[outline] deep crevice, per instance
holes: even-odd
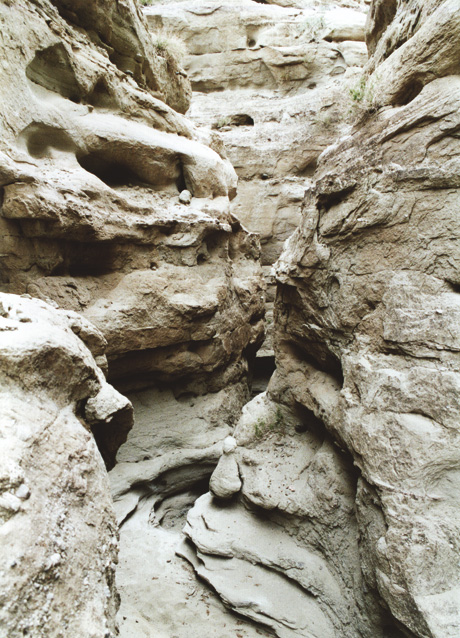
[[[108,472],[115,466],[118,449],[125,443],[132,424],[132,412],[129,406],[118,413],[108,422],[100,422],[91,426],[91,430]]]
[[[446,282],[451,290],[451,291],[455,293],[460,294],[460,282],[455,282],[446,280]]]
[[[249,383],[251,390],[251,396],[254,397],[266,390],[271,377],[276,369],[275,356],[256,356],[251,363],[249,373]]]
[[[188,513],[198,498],[208,492],[210,475],[199,480],[193,485],[186,490],[170,496],[156,503],[154,510],[155,516],[155,522],[163,528],[170,530],[170,529],[180,531],[185,524]]]
[[[105,78],[99,78],[86,100],[87,103],[97,108],[114,109],[118,106],[116,100],[109,87]]]
[[[413,101],[421,92],[424,87],[423,81],[415,79],[402,87],[400,91],[394,96],[393,102],[397,105],[406,105]]]

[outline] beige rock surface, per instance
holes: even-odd
[[[256,587],[270,582],[260,575],[260,565],[286,573],[278,559],[265,557],[263,535],[268,520],[275,521],[283,540],[278,544],[290,551],[288,539],[295,537],[303,550],[323,557],[342,596],[349,597],[353,617],[349,626],[338,599],[326,594],[325,581],[316,581],[316,602],[336,624],[330,635],[408,636],[452,638],[460,632],[458,481],[458,320],[457,145],[458,77],[455,2],[372,3],[368,25],[368,41],[372,56],[368,65],[369,79],[356,101],[357,120],[351,130],[323,153],[304,202],[300,227],[288,241],[276,269],[278,286],[275,316],[277,370],[267,394],[248,403],[234,435],[238,443],[230,462],[224,454],[211,481],[217,497],[231,499],[223,509],[217,500],[201,499],[190,513],[186,530],[196,549],[188,559],[229,605],[249,615],[262,614],[278,635],[316,631],[274,612],[282,588],[274,586],[261,605]],[[297,435],[323,444],[301,454],[303,465],[295,459],[301,448]],[[284,432],[278,432],[277,405],[286,411]],[[257,564],[258,581],[245,586],[250,576]],[[347,513],[348,519],[334,526],[337,512]],[[311,583],[301,583],[307,595],[313,588]],[[256,520],[244,527],[249,512]],[[255,548],[249,534],[257,529]],[[338,476],[343,476],[342,489],[337,487]]]
[[[100,421],[106,428],[130,408],[129,402],[106,383],[92,353],[99,354],[103,336],[80,318],[54,309],[43,302],[12,295],[0,294],[0,402],[1,408],[0,493],[0,636],[11,638],[27,635],[37,638],[55,638],[70,636],[85,638],[115,635],[115,615],[119,602],[115,586],[115,571],[118,549],[118,534],[105,467],[90,430],[90,422]]]
[[[356,497],[363,571],[368,586],[378,592],[396,618],[414,635],[444,638],[457,636],[460,630],[458,480],[459,447],[457,389],[460,378],[458,355],[458,241],[456,203],[458,198],[456,126],[459,101],[458,76],[439,77],[451,71],[433,58],[430,47],[434,42],[454,60],[457,49],[452,40],[453,6],[449,2],[424,4],[427,14],[417,28],[407,31],[408,39],[380,63],[377,44],[372,79],[380,78],[379,95],[383,103],[392,102],[406,74],[417,68],[421,91],[404,105],[371,111],[350,135],[323,153],[314,187],[306,198],[301,225],[289,241],[278,265],[278,360],[283,386],[290,386],[293,399],[310,409],[340,444],[351,452],[360,473]],[[410,5],[400,5],[393,21],[380,36],[384,39],[414,17]],[[417,60],[430,58],[430,69],[420,67]],[[375,2],[374,20],[383,8]],[[327,386],[331,399],[324,401]]]
[[[153,492],[158,507],[177,492],[191,490],[210,476],[222,451],[222,441],[229,434],[248,395],[248,365],[263,338],[264,288],[259,260],[259,238],[244,229],[230,211],[230,200],[235,197],[237,177],[215,132],[199,129],[178,112],[188,109],[191,86],[175,57],[152,40],[137,6],[132,0],[117,2],[84,0],[78,2],[22,1],[0,4],[1,36],[0,99],[0,287],[6,293],[26,293],[65,308],[65,316],[94,351],[97,360],[117,388],[133,397],[137,411],[135,431],[122,449],[112,477],[117,510],[137,525],[137,505]],[[94,501],[100,503],[86,543],[83,508],[74,529],[87,553],[82,559],[93,566],[89,581],[95,608],[69,611],[69,622],[76,623],[81,614],[81,627],[62,635],[106,636],[100,624],[107,618],[107,631],[114,629],[114,590],[109,589],[106,611],[94,580],[100,569],[99,553],[110,553],[100,517],[110,504],[106,477],[92,468],[102,483],[94,488]],[[111,390],[100,371],[93,393],[85,395],[85,421],[91,426],[109,468],[126,436],[131,417],[129,400]],[[57,459],[49,478],[51,484],[67,471]],[[49,617],[55,636],[61,631],[60,617]],[[81,373],[81,365],[70,360],[69,375]],[[46,622],[50,602],[33,622]],[[141,609],[128,619],[128,626],[136,626]],[[69,429],[77,427],[70,415]]]
[[[162,522],[154,525],[149,520],[153,503],[149,498],[141,504],[138,511],[123,525],[120,541],[120,559],[117,582],[122,597],[119,616],[120,638],[199,638],[204,635],[208,638],[227,638],[234,635],[243,638],[268,638],[272,635],[260,626],[250,623],[226,610],[219,598],[202,582],[196,579],[194,571],[177,553],[184,553],[183,536],[180,530],[184,522],[184,513],[199,494],[192,490],[167,500],[162,515],[166,515]],[[139,539],[142,539],[142,561],[140,557]]]
[[[458,399],[460,380],[458,229],[458,6],[453,0],[371,3],[366,38],[370,53],[363,82],[363,4],[301,1],[156,3],[148,10],[151,28],[175,28],[186,38],[190,54],[184,63],[198,91],[190,110],[194,125],[171,108],[186,111],[191,93],[183,71],[168,51],[153,45],[134,3],[21,1],[1,4],[1,289],[53,300],[67,311],[55,311],[41,302],[1,294],[4,377],[0,392],[5,410],[0,507],[2,522],[1,620],[7,636],[106,636],[114,633],[116,532],[106,476],[90,427],[112,470],[111,485],[122,533],[121,636],[200,636],[207,617],[211,636],[276,634],[281,638],[458,638],[460,628]],[[277,368],[267,391],[241,409],[248,397],[248,365],[262,339],[264,305],[258,241],[232,214],[262,234],[262,259],[266,274],[288,240],[276,267],[275,344]],[[192,580],[192,572],[174,553],[179,552],[229,607],[248,619],[238,621]],[[108,385],[99,366],[129,395],[127,400]],[[209,489],[188,514],[184,547],[179,530],[192,503],[203,493]],[[131,407],[135,406],[136,422],[125,443]],[[174,617],[187,600],[183,620]],[[355,89],[351,119],[349,88]],[[27,615],[18,605],[29,599]]]
[[[266,312],[269,319],[266,341],[261,355],[272,357],[271,324],[274,290],[270,267],[279,256],[284,242],[299,224],[301,204],[306,184],[314,172],[319,154],[347,129],[351,103],[347,89],[359,82],[360,70],[367,58],[364,40],[364,3],[259,3],[249,0],[234,2],[188,0],[190,1],[154,3],[145,10],[152,32],[165,31],[180,35],[185,41],[188,52],[183,64],[190,75],[194,92],[188,115],[198,124],[218,130],[223,140],[227,154],[239,177],[238,193],[231,205],[232,211],[247,228],[261,235],[262,257],[268,287]]]
[[[344,457],[321,428],[320,421],[304,408],[293,409],[275,402],[264,392],[246,405],[234,433],[238,447],[222,456],[210,482],[211,490],[217,498],[207,495],[200,498],[188,515],[185,533],[193,541],[193,548],[185,554],[200,576],[210,583],[228,606],[272,629],[277,637],[302,636],[328,638],[359,636],[394,638],[401,635],[371,594],[366,592],[361,571],[355,503],[355,471],[349,457]],[[229,457],[236,465],[236,472],[229,472]],[[275,393],[277,386],[273,380],[268,389]],[[233,490],[227,488],[233,479]],[[222,485],[223,475],[228,481]]]
[[[119,450],[116,467],[109,472],[115,509],[120,526],[120,566],[116,576],[121,598],[121,605],[118,617],[121,638],[158,637],[198,638],[205,631],[210,638],[223,638],[237,633],[244,638],[255,638],[268,635],[264,628],[236,617],[224,607],[220,599],[197,580],[192,568],[175,553],[184,554],[184,537],[181,531],[188,511],[199,496],[208,489],[209,478],[229,440],[228,433],[232,430],[243,403],[248,399],[247,385],[241,383],[216,393],[198,397],[184,396],[175,398],[171,391],[149,389],[129,394],[137,418],[127,441]]]
[[[107,339],[110,379],[141,378],[144,386],[156,378],[205,374],[233,366],[235,383],[244,373],[243,351],[261,341],[263,305],[257,239],[243,230],[229,212],[229,198],[235,197],[237,177],[229,162],[210,147],[220,148],[212,132],[201,132],[158,98],[167,100],[170,89],[187,98],[189,84],[177,78],[175,62],[169,52],[155,50],[136,6],[130,1],[122,11],[89,2],[85,14],[82,5],[60,7],[61,14],[46,0],[41,6],[25,2],[3,9],[4,45],[3,88],[15,82],[16,92],[4,91],[1,122],[4,133],[1,150],[2,226],[1,289],[53,300],[63,307],[82,313],[100,328]],[[131,58],[147,56],[142,77],[125,67]],[[16,25],[26,16],[22,49],[17,50]],[[86,32],[77,26],[93,19],[95,31]],[[186,189],[191,193],[191,203],[181,203],[179,194]]]

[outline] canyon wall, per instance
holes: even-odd
[[[370,54],[365,76],[354,92],[358,116],[347,134],[322,153],[313,181],[304,198],[301,223],[288,242],[276,266],[275,348],[277,368],[267,393],[247,404],[234,434],[237,445],[223,457],[210,482],[216,498],[232,498],[232,516],[219,526],[215,499],[202,498],[190,514],[186,532],[193,541],[196,569],[242,614],[241,583],[228,580],[228,559],[242,562],[244,567],[277,576],[279,585],[261,601],[254,587],[246,598],[254,603],[249,613],[272,624],[279,635],[341,635],[457,637],[460,618],[458,484],[459,443],[458,426],[459,343],[458,326],[457,140],[458,82],[458,8],[455,2],[371,3],[366,33]],[[290,617],[276,607],[283,578],[302,590],[304,606],[315,604],[317,622],[329,621],[329,628],[310,626],[294,604]],[[239,534],[251,515],[251,529],[274,527],[279,540],[274,546],[257,533],[250,544],[248,531]],[[334,585],[346,602],[351,618],[343,610],[343,603],[332,595]],[[228,473],[240,478],[229,486]]]
[[[106,470],[91,431],[93,426],[103,438],[120,431],[121,425],[125,431],[132,425],[132,408],[129,401],[108,384],[95,360],[104,356],[105,340],[101,333],[76,313],[55,309],[44,302],[27,297],[0,294],[0,405],[1,415],[0,484],[0,636],[11,638],[28,635],[37,638],[58,638],[71,635],[97,638],[115,635],[115,615],[119,602],[115,584],[115,571],[118,558],[118,530]]]
[[[459,505],[459,276],[457,235],[460,19],[456,0],[343,0],[281,0],[274,2],[205,0],[153,1],[144,16],[133,0],[7,0],[0,5],[0,248],[0,308],[2,436],[0,498],[0,635],[123,637],[276,636],[283,638],[457,638],[460,632]],[[264,358],[276,357],[276,369],[266,390],[249,401],[256,354],[264,339],[264,313],[275,306]],[[189,53],[180,61],[170,40],[172,30],[186,41]],[[120,611],[114,576],[118,550],[117,524],[120,530],[119,570]]]
[[[306,183],[314,173],[318,158],[322,151],[346,130],[348,111],[352,105],[347,88],[359,82],[361,68],[366,62],[364,2],[335,2],[259,3],[252,0],[223,1],[183,0],[179,2],[160,2],[144,8],[154,40],[167,40],[167,33],[179,36],[187,47],[183,63],[191,82],[194,95],[187,115],[200,126],[207,126],[219,132],[227,154],[239,177],[237,194],[231,203],[231,210],[246,227],[260,235],[262,265],[267,285],[266,309],[267,337],[259,355],[258,368],[265,377],[271,373],[273,310],[275,291],[272,266],[281,253],[283,244],[300,223],[300,209]]]
[[[0,288],[3,293],[24,296],[10,303],[22,304],[31,296],[70,313],[79,336],[94,333],[95,359],[101,374],[132,400],[136,412],[133,430],[130,401],[115,419],[108,399],[101,398],[86,415],[81,413],[83,398],[72,389],[81,370],[77,355],[60,364],[54,380],[44,373],[60,361],[57,345],[35,370],[37,379],[41,373],[73,416],[69,427],[58,420],[53,436],[64,439],[68,428],[77,428],[78,418],[93,429],[99,452],[83,427],[74,445],[86,445],[87,452],[76,451],[70,462],[64,449],[44,450],[41,463],[57,467],[41,480],[61,485],[66,499],[66,473],[86,464],[95,484],[86,497],[100,502],[101,512],[109,509],[108,483],[101,466],[99,451],[109,470],[120,456],[112,481],[119,522],[131,514],[140,500],[157,493],[157,501],[208,478],[222,452],[222,445],[249,396],[248,366],[263,338],[264,286],[259,261],[259,238],[244,229],[229,209],[235,195],[237,178],[216,134],[199,129],[182,115],[190,104],[191,86],[176,56],[155,46],[136,2],[89,1],[24,1],[0,3],[1,36],[0,173]],[[24,631],[51,623],[56,635],[105,635],[100,628],[104,618],[113,632],[116,597],[112,580],[104,604],[98,599],[107,590],[94,591],[91,579],[107,568],[100,562],[117,554],[103,526],[113,525],[113,512],[87,524],[95,526],[88,551],[82,535],[79,555],[77,527],[74,549],[55,549],[54,534],[60,535],[60,518],[45,518],[46,505],[60,496],[44,486],[42,516],[21,508],[15,518],[36,532],[43,546],[43,578],[30,573],[31,585],[51,596],[42,613],[17,608],[6,632]],[[66,554],[80,565],[95,561],[88,591],[95,599],[92,616],[101,615],[93,628],[85,621],[78,627],[78,612],[69,631],[60,623],[59,600],[47,583],[61,573],[45,560]],[[4,406],[12,423],[8,436],[20,437],[21,401],[9,401],[6,386]],[[37,420],[38,436],[53,422],[51,405],[43,422]],[[73,571],[76,591],[86,587],[85,571]],[[17,506],[16,479],[6,479],[5,488]],[[17,587],[17,570],[6,568],[7,587]],[[84,491],[76,490],[82,521],[86,516]],[[30,394],[40,402],[41,385],[30,379]],[[71,507],[62,506],[62,517],[72,519]],[[41,527],[49,527],[50,539],[40,537]],[[9,361],[3,360],[2,371],[8,376]]]

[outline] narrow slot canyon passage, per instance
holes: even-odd
[[[197,575],[190,561],[190,554],[194,555],[190,542],[183,533],[188,514],[197,500],[209,492],[209,480],[221,453],[221,442],[231,430],[219,422],[232,405],[226,406],[227,396],[196,397],[185,394],[176,399],[171,391],[149,389],[128,395],[134,407],[134,426],[117,455],[118,463],[110,474],[120,528],[120,548],[117,583],[121,598],[121,605],[118,615],[121,637],[150,636],[154,627],[155,635],[169,637],[201,636],[205,627],[207,637],[237,635],[249,638],[274,635],[264,622],[251,621],[230,611],[213,588]],[[271,360],[254,366],[253,387],[256,395],[265,390],[273,365]],[[138,477],[137,482],[122,494],[134,476]]]
[[[447,0],[0,0],[0,355],[0,638],[460,638],[460,223],[459,219],[460,25],[457,2]]]
[[[321,557],[321,547],[300,549],[303,537],[319,531],[301,519],[309,509],[301,500],[305,475],[309,484],[324,456],[344,465],[343,473],[353,475],[348,461],[341,460],[323,434],[324,425],[303,405],[292,406],[275,386],[270,397],[266,392],[276,368],[273,346],[276,287],[272,269],[286,242],[300,222],[302,202],[319,155],[347,125],[339,115],[343,93],[341,73],[347,69],[347,83],[358,77],[365,60],[363,7],[358,2],[354,11],[336,16],[328,14],[339,32],[344,15],[359,35],[354,42],[326,43],[325,9],[293,9],[244,0],[233,5],[216,1],[210,14],[206,4],[154,2],[144,9],[153,37],[165,47],[168,37],[183,39],[187,52],[182,62],[191,79],[193,92],[188,115],[197,125],[210,128],[214,147],[224,149],[239,177],[237,194],[230,204],[233,214],[251,231],[260,236],[262,269],[265,281],[265,340],[249,363],[249,394],[244,380],[238,397],[227,395],[149,389],[127,394],[134,407],[134,427],[118,453],[116,466],[110,473],[120,531],[120,565],[116,576],[122,600],[119,616],[121,638],[152,635],[176,638],[204,635],[210,638],[272,636],[332,637],[348,604],[331,584],[336,577]],[[356,525],[349,513],[345,515],[347,555],[334,569],[339,573],[349,571],[358,551],[351,541]],[[283,55],[286,47],[298,49],[282,63],[270,58],[269,51]],[[255,59],[248,75],[242,59],[249,53]],[[327,608],[330,595],[336,602],[333,614]],[[338,542],[332,533],[327,554]],[[325,490],[326,498],[334,498],[331,484]],[[253,544],[252,536],[260,534],[260,543]],[[347,495],[342,509],[350,508]]]

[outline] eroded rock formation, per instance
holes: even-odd
[[[0,181],[1,287],[0,307],[2,434],[1,483],[1,630],[8,636],[106,636],[114,634],[117,599],[113,577],[117,551],[116,526],[99,446],[109,468],[117,518],[121,528],[121,636],[202,636],[205,622],[211,636],[306,638],[458,638],[460,627],[459,517],[458,512],[459,279],[457,230],[458,170],[458,6],[453,0],[372,1],[365,34],[369,55],[363,78],[363,3],[298,0],[224,3],[215,1],[152,2],[149,27],[179,30],[190,49],[184,63],[197,94],[190,108],[194,123],[180,114],[190,106],[191,90],[184,70],[168,49],[149,35],[141,13],[132,2],[21,0],[0,5],[2,25]],[[258,238],[242,226],[237,216],[262,235],[262,263],[268,268],[277,257],[274,344],[277,368],[266,391],[248,403],[248,366],[262,340],[264,303]],[[333,17],[339,9],[351,18],[348,24]],[[194,580],[195,572],[218,596]]]
[[[164,31],[180,35],[188,47],[184,63],[193,87],[193,98],[188,114],[197,124],[214,128],[221,134],[227,154],[239,177],[238,192],[231,204],[232,211],[245,226],[260,235],[262,247],[262,264],[267,282],[267,338],[259,355],[258,367],[269,376],[272,370],[273,350],[271,340],[275,289],[271,268],[281,252],[283,244],[300,223],[300,209],[306,182],[314,173],[318,158],[322,151],[347,129],[348,110],[352,107],[347,88],[359,82],[360,68],[366,61],[363,3],[295,3],[258,3],[251,0],[240,0],[233,2],[189,0],[190,1],[156,3],[145,10],[153,36]]]
[[[220,455],[222,444],[248,397],[248,365],[263,337],[264,286],[259,265],[259,239],[244,229],[228,208],[235,194],[237,177],[215,133],[199,129],[180,114],[190,103],[190,83],[174,55],[155,46],[135,2],[33,2],[1,3],[2,47],[0,124],[1,250],[0,284],[3,292],[32,295],[72,312],[73,322],[86,334],[91,329],[105,345],[96,356],[109,380],[133,399],[140,415],[121,453],[114,480],[117,507],[128,517],[142,497],[189,489],[210,475]],[[112,420],[106,390],[88,403],[86,416],[109,469],[130,426],[126,412]],[[90,636],[84,623],[79,634],[76,627],[72,635]],[[36,621],[24,612],[24,625]],[[183,418],[190,418],[190,427],[181,428]],[[167,432],[155,432],[160,421]],[[113,629],[113,606],[108,618]],[[51,532],[58,522],[49,520]],[[104,423],[112,421],[109,434]]]
[[[40,5],[25,3],[3,8],[4,39],[13,43],[5,47],[4,86],[15,84],[16,90],[3,96],[2,214],[2,286],[5,291],[32,294],[78,312],[98,326],[107,340],[108,376],[126,391],[168,382],[177,394],[216,392],[234,385],[242,403],[247,397],[238,385],[245,382],[247,363],[263,334],[263,287],[259,273],[257,237],[247,233],[229,212],[229,199],[235,196],[236,176],[229,162],[205,143],[219,147],[212,134],[200,131],[159,98],[183,110],[188,106],[189,85],[172,55],[155,50],[134,3],[111,10],[99,3],[89,4],[83,18],[77,8],[45,1]],[[19,45],[14,29],[24,17],[28,26]],[[80,28],[93,14],[94,30],[86,32]],[[181,203],[179,195],[187,188],[191,203]]]
[[[55,638],[72,635],[98,638],[115,635],[115,614],[119,603],[115,585],[115,572],[118,550],[118,532],[106,470],[90,429],[91,424],[107,431],[121,420],[129,428],[132,422],[132,409],[128,400],[107,384],[95,358],[103,355],[105,341],[101,333],[75,313],[54,309],[44,302],[0,293],[0,395],[1,415],[0,484],[0,635],[10,638],[28,635],[37,638]]]
[[[452,39],[459,18],[455,2],[372,3],[367,35],[371,56],[359,96],[361,117],[347,136],[322,153],[312,187],[306,192],[300,225],[287,244],[277,266],[278,289],[275,316],[277,369],[266,396],[249,403],[236,430],[233,470],[243,482],[232,519],[214,535],[216,503],[201,501],[190,515],[187,531],[197,548],[198,568],[236,609],[238,586],[222,585],[222,549],[251,569],[252,563],[288,574],[331,617],[340,619],[330,635],[353,635],[353,624],[360,635],[452,637],[459,633],[459,526],[457,492],[459,448],[458,423],[459,344],[458,329],[457,148],[458,76],[452,75],[458,53]],[[245,548],[234,537],[248,515],[248,503],[259,524],[267,518],[284,530],[282,540],[268,558],[259,546]],[[281,568],[283,547],[293,562],[297,548],[288,549],[293,535],[307,554],[327,559],[320,582],[304,582],[304,572]],[[344,596],[352,592],[352,624],[339,627],[346,620],[337,599],[326,598],[327,569]],[[295,455],[302,441],[308,451],[292,476],[280,467],[296,468]],[[255,603],[255,612],[267,615],[274,605],[257,606],[257,589],[246,595]],[[229,497],[219,487],[219,466],[210,484],[217,495]],[[277,424],[277,409],[285,410],[283,433]],[[282,466],[276,444],[292,460]],[[359,571],[344,567],[349,559],[361,562]],[[301,636],[304,630],[301,619],[291,619]],[[276,458],[267,472],[267,454]],[[311,635],[329,635],[318,630],[311,628]],[[316,573],[311,557],[309,574]],[[299,530],[310,530],[300,538]]]

